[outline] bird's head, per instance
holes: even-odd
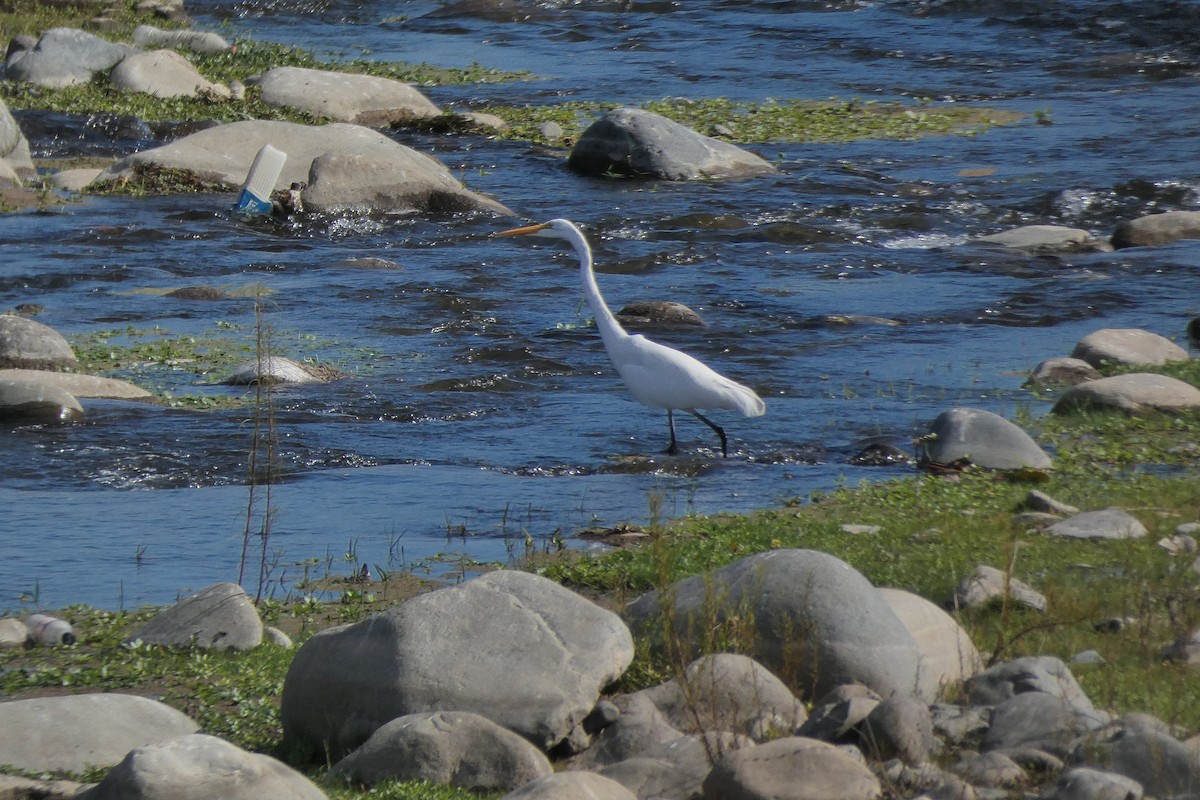
[[[564,219],[554,219],[538,224],[520,227],[495,233],[496,237],[535,236],[546,238],[565,239],[569,240],[573,238],[572,234],[579,235],[578,230],[574,224]]]

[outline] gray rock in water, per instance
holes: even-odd
[[[579,771],[566,771],[557,773],[529,782],[515,791],[503,796],[500,800],[638,800],[637,796],[616,781],[595,773]]]
[[[1123,509],[1111,507],[1104,509],[1079,513],[1051,525],[1043,530],[1047,534],[1061,538],[1100,540],[1111,540],[1141,538],[1148,535],[1148,530],[1141,522]]]
[[[89,83],[96,73],[112,68],[127,55],[138,52],[136,48],[111,42],[82,30],[60,27],[45,31],[32,49],[7,62],[5,72],[6,79],[52,88],[56,88]]]
[[[1111,238],[1113,246],[1118,249],[1128,247],[1161,245],[1184,239],[1200,238],[1200,212],[1192,211],[1172,211],[1163,213],[1148,215],[1131,220],[1123,221],[1117,225]]]
[[[1155,373],[1128,373],[1082,383],[1069,389],[1058,401],[1053,408],[1053,412],[1058,414],[1069,413],[1082,409],[1108,409],[1121,411],[1128,414],[1137,414],[1153,411],[1172,413],[1200,408],[1200,389],[1176,378]]]
[[[548,749],[569,735],[595,706],[601,689],[621,675],[633,658],[633,641],[627,628],[616,615],[551,581],[529,573],[508,570],[489,573],[462,584],[421,595],[360,623],[324,630],[306,641],[297,652],[284,683],[281,710],[285,749],[301,757],[348,752],[386,722],[406,714],[442,710],[474,711]]]
[[[955,690],[968,677],[982,668],[983,660],[969,635],[951,615],[933,603],[913,593],[893,588],[881,587],[878,591],[912,636],[918,647],[920,654],[918,697],[928,702],[936,699],[948,690]]]
[[[164,30],[145,24],[136,27],[132,34],[132,40],[140,48],[181,48],[204,54],[217,54],[230,49],[230,43],[216,33],[187,30]]]
[[[232,191],[241,187],[259,150],[268,143],[288,155],[273,189],[277,191],[312,181],[314,161],[325,159],[321,170],[324,183],[319,190],[312,186],[302,194],[304,207],[318,210],[349,208],[366,202],[374,212],[414,211],[414,202],[423,202],[422,212],[444,212],[469,207],[493,213],[512,214],[504,205],[465,189],[438,160],[404,146],[371,128],[343,123],[315,126],[276,121],[246,120],[205,129],[157,148],[141,151],[116,161],[99,176],[98,181],[129,179],[143,169],[177,169]],[[344,184],[336,178],[340,171],[344,176]],[[379,174],[371,175],[369,169],[380,169]]]
[[[1040,611],[1045,611],[1047,602],[1045,596],[1022,581],[988,565],[980,565],[960,581],[953,594],[952,602],[955,608],[978,608],[1000,600],[1006,596],[1015,602]]]
[[[52,328],[36,321],[12,314],[0,314],[0,367],[20,368],[38,370],[76,365],[76,359],[72,349],[63,336]]]
[[[221,383],[233,385],[252,385],[260,382],[275,384],[298,384],[321,383],[322,379],[309,370],[306,366],[287,358],[276,356],[272,356],[262,360],[254,359],[239,365]]]
[[[930,434],[922,441],[922,452],[918,462],[923,466],[957,466],[965,463],[988,469],[1005,470],[1034,469],[1043,470],[1052,468],[1052,459],[1027,433],[1011,422],[996,414],[981,409],[954,408],[941,413],[930,426]]]
[[[927,763],[935,745],[931,714],[926,704],[909,695],[895,694],[884,700],[873,709],[859,726],[860,748],[872,758],[883,761],[898,758],[908,765]]]
[[[1170,362],[1189,360],[1188,352],[1168,339],[1152,332],[1140,329],[1100,329],[1085,336],[1076,344],[1071,357],[1082,360],[1098,369],[1106,365],[1131,366],[1160,366]]]
[[[15,118],[13,117],[4,101],[0,98],[0,163],[8,164],[18,181],[35,177],[37,173],[32,160],[28,142]]]
[[[149,399],[153,397],[150,392],[125,381],[77,373],[56,372],[44,370],[10,369],[0,369],[0,381],[15,380],[36,381],[45,386],[51,386],[59,388],[75,397],[139,400]]]
[[[393,720],[374,732],[364,744],[334,766],[331,774],[369,785],[390,779],[424,781],[478,791],[511,791],[528,782],[552,773],[553,769],[546,756],[525,739],[480,715],[468,712],[444,711],[409,715]]]
[[[703,657],[691,663],[680,678],[638,692],[653,703],[672,727],[684,732],[722,731],[740,733],[758,740],[782,731],[792,732],[805,720],[806,714],[803,706],[779,679],[751,658],[735,654],[718,654]]]
[[[881,794],[881,784],[865,764],[839,748],[824,742],[800,737],[787,737],[727,754],[716,763],[703,784],[704,797],[710,800],[830,800],[872,800]]]
[[[245,591],[235,583],[219,583],[177,603],[155,616],[140,630],[130,637],[130,641],[140,641],[146,644],[224,650],[248,650],[262,643],[263,625],[256,609]]]
[[[1073,385],[1100,378],[1102,374],[1094,367],[1083,359],[1070,357],[1058,357],[1044,360],[1036,366],[1027,381],[1028,385]]]
[[[32,379],[11,379],[0,379],[0,418],[49,422],[66,422],[76,420],[84,416],[84,410],[75,397],[65,390],[48,382]]]
[[[496,201],[465,189],[440,162],[413,151],[395,151],[390,153],[353,153],[325,154],[313,159],[306,187],[300,194],[304,208],[310,211],[331,213],[422,212],[445,214],[472,211],[483,211],[510,216],[511,211]]]
[[[265,72],[255,80],[260,89],[262,101],[270,105],[287,107],[308,112],[316,117],[381,128],[397,121],[435,117],[441,114],[441,109],[408,83],[376,76],[293,67],[276,67]]]
[[[979,237],[974,241],[1001,245],[1005,247],[1040,253],[1047,252],[1076,252],[1088,249],[1095,249],[1096,245],[1093,241],[1090,233],[1086,230],[1054,225],[1028,225],[989,235]]]
[[[110,75],[110,83],[116,88],[124,91],[139,92],[162,98],[196,97],[202,95],[214,97],[229,96],[229,91],[227,87],[217,85],[203,77],[187,58],[172,50],[161,49],[148,52],[129,55],[116,66]]]
[[[862,683],[885,696],[897,691],[914,692],[919,684],[919,651],[909,632],[868,580],[846,563],[824,552],[799,549],[780,549],[754,555],[708,573],[679,581],[667,590],[673,609],[664,610],[658,592],[650,592],[625,608],[632,625],[652,636],[665,613],[672,617],[675,635],[684,647],[695,647],[712,628],[734,618],[754,621],[747,652],[788,684],[818,696],[843,683]]]
[[[327,800],[326,795],[306,777],[274,758],[244,751],[234,745],[209,735],[195,734],[132,750],[99,784],[79,796],[78,800],[209,800],[216,798],[227,800]]]
[[[694,327],[702,327],[705,323],[697,312],[683,304],[667,301],[645,301],[628,304],[614,315],[624,324],[633,326],[644,325]]]
[[[1143,796],[1143,787],[1135,781],[1117,773],[1107,772],[1085,767],[1078,767],[1065,771],[1055,784],[1042,793],[1041,800],[1140,800]]]
[[[131,749],[193,733],[198,729],[198,725],[182,713],[166,705],[144,697],[115,693],[92,693],[0,702],[0,763],[29,772],[53,771],[79,773],[95,767],[111,766],[122,760]]]
[[[763,159],[731,144],[702,135],[661,115],[635,108],[621,108],[611,111],[584,131],[570,153],[567,164],[573,170],[590,175],[618,174],[628,176],[683,180],[699,178],[739,178],[774,172],[775,168]]]

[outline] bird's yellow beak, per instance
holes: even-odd
[[[493,236],[500,237],[507,237],[527,235],[532,235],[548,227],[548,222],[538,224],[520,227],[495,233]]]

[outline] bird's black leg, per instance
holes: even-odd
[[[691,413],[715,431],[718,435],[720,439],[723,458],[727,458],[727,438],[723,429],[719,426],[698,412],[692,409]]]
[[[670,434],[670,444],[666,451],[667,454],[671,455],[675,455],[677,451],[677,445],[672,413],[672,409],[667,409],[668,423]]]

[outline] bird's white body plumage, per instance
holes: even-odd
[[[502,235],[533,235],[566,240],[572,245],[579,259],[582,286],[607,353],[635,400],[647,406],[666,409],[669,417],[672,409],[684,410],[697,415],[721,435],[724,449],[724,432],[715,424],[696,413],[698,409],[724,409],[736,411],[747,417],[765,414],[765,403],[753,390],[720,374],[692,356],[637,334],[632,335],[625,331],[608,307],[595,280],[591,248],[583,234],[571,221],[555,219],[542,224],[506,231]],[[674,447],[674,431],[672,422],[672,447]]]

